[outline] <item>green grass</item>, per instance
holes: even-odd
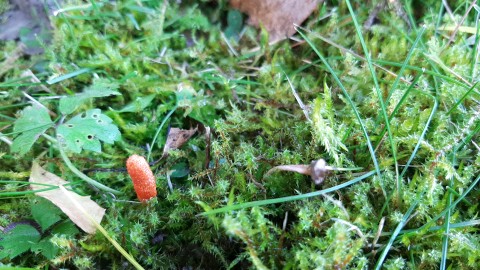
[[[471,7],[472,1],[453,1],[447,9],[440,1],[402,1],[401,10],[394,2],[379,12],[370,32],[362,26],[375,7],[362,1],[327,2],[297,29],[296,38],[269,45],[266,32],[246,25],[247,18],[232,11],[227,1],[123,1],[116,2],[96,1],[59,6],[57,16],[52,17],[53,35],[43,54],[22,57],[2,73],[0,84],[0,226],[14,233],[0,233],[0,267],[104,269],[180,269],[477,269],[480,262],[478,229],[479,135],[480,127],[478,75],[479,11]],[[70,182],[68,189],[89,197],[107,210],[96,234],[90,235],[78,231],[68,217],[45,202],[38,206],[36,192],[29,189],[28,178],[33,159],[49,171]],[[144,155],[150,163],[157,180],[158,197],[145,204],[139,203],[125,168],[125,160],[132,154]],[[271,168],[281,165],[308,164],[321,158],[337,168],[363,168],[360,172],[333,171],[320,186],[315,186],[308,175],[282,171],[266,175]],[[200,130],[185,145],[163,157],[163,149],[170,127]],[[1,42],[0,64],[9,64],[8,55],[18,47],[14,41]],[[18,255],[11,258],[1,248],[8,239],[19,239]],[[97,116],[108,123],[107,127],[89,120]],[[46,223],[42,216],[54,217],[56,224]],[[456,29],[455,21],[462,24],[453,38],[451,29]],[[47,228],[41,231],[30,223],[35,222]],[[29,69],[37,81],[26,75]]]

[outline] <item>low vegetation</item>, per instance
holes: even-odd
[[[304,22],[292,39],[268,44],[268,31],[247,26],[247,17],[230,8],[227,1],[124,1],[67,2],[52,19],[52,38],[35,43],[45,51],[41,54],[21,57],[12,62],[10,57],[17,52],[18,41],[2,41],[0,95],[1,136],[0,153],[0,268],[7,266],[92,269],[224,269],[477,269],[480,264],[480,239],[478,235],[479,129],[479,8],[473,1],[454,1],[447,7],[440,1],[401,1],[380,5],[373,1],[326,1]],[[91,199],[107,210],[100,224],[105,233],[87,234],[74,225],[67,215],[49,201],[35,195],[28,182],[33,161],[70,183],[67,189]],[[157,196],[145,203],[139,202],[124,162],[133,154],[146,157],[156,178]],[[309,165],[320,158],[333,168],[319,186],[308,175],[284,170],[269,171],[277,165]],[[181,146],[163,151],[170,129],[198,130]],[[126,251],[122,256],[114,242]]]

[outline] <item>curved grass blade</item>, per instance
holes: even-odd
[[[408,234],[410,233],[414,233],[421,230],[425,229],[432,223],[445,216],[446,213],[452,209],[470,193],[474,187],[478,184],[480,180],[480,176],[478,176],[473,183],[469,186],[465,192],[446,208],[444,210],[429,221],[420,227],[416,229],[407,231],[404,232]]]
[[[395,171],[397,186],[397,196],[400,200],[400,194],[399,175],[399,171],[396,151],[396,146],[393,139],[393,135],[390,127],[390,123],[388,115],[386,110],[385,103],[382,97],[382,94],[380,89],[375,71],[373,67],[371,57],[361,32],[361,30],[350,2],[351,1],[347,0],[346,3],[350,13],[352,19],[366,59],[374,84],[376,92],[380,106],[383,118],[387,131],[389,142],[391,147],[392,155],[395,166]],[[399,79],[401,75],[396,77]]]
[[[272,199],[263,200],[244,203],[231,205],[228,205],[224,207],[212,210],[208,210],[205,212],[198,215],[203,216],[227,212],[240,209],[273,204],[305,199],[312,197],[318,196],[332,192],[338,190],[354,184],[373,175],[377,171],[371,171],[366,173],[361,176],[336,186],[322,190],[298,195],[284,197]],[[196,203],[201,204],[201,201]]]
[[[445,213],[445,220],[443,237],[442,242],[442,254],[440,266],[440,270],[445,270],[446,268],[446,263],[448,252],[448,245],[450,230],[450,224],[452,208]],[[452,192],[448,191],[447,200],[447,207],[451,207],[450,206],[452,202]],[[452,177],[449,182],[449,186],[453,187],[454,183],[454,178]],[[452,164],[455,164],[455,154],[454,152],[453,157]]]
[[[50,85],[53,84],[60,82],[64,80],[72,78],[82,74],[89,72],[93,70],[90,68],[83,68],[73,72],[56,77],[45,82]]]
[[[176,110],[178,107],[178,105],[175,105],[173,109],[165,116],[162,122],[158,128],[151,143],[150,147],[148,151],[147,157],[147,161],[151,160],[150,159],[151,153],[156,141],[159,134],[166,122]]]
[[[410,157],[404,167],[400,175],[401,179],[406,172],[410,164],[413,160],[416,154],[420,147],[422,141],[425,136],[429,126],[430,126],[431,121],[432,121],[438,107],[438,99],[435,95],[434,98],[434,105],[428,119],[417,143]]]

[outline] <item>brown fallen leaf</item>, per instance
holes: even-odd
[[[63,186],[68,183],[68,182],[57,176],[45,170],[37,163],[33,161],[29,182],[34,183],[38,183],[59,186],[59,189],[38,192],[35,194],[50,201],[58,207],[78,226],[84,231],[90,234],[95,233],[96,228],[91,218],[99,224],[104,216],[105,210],[87,196],[81,196],[74,192],[66,190]],[[44,189],[45,186],[34,184],[30,184],[32,190],[37,190]],[[79,209],[77,205],[81,205],[84,209]],[[89,213],[90,217],[86,216],[84,212]]]
[[[180,148],[184,143],[188,141],[190,137],[194,135],[197,131],[197,126],[196,128],[187,130],[185,130],[177,128],[170,128],[164,148],[162,157],[163,157],[167,156],[170,150],[174,150]]]
[[[324,0],[230,0],[230,5],[234,8],[246,13],[249,15],[248,24],[258,27],[262,24],[269,33],[269,42],[275,42],[289,37],[295,33],[294,24],[300,25],[317,7]]]

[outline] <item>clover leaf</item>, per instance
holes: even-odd
[[[111,144],[120,139],[121,136],[118,127],[112,123],[112,119],[101,113],[101,109],[91,109],[72,118],[68,121],[57,128],[57,137],[62,146],[76,153],[80,153],[82,149],[89,150],[97,152],[101,152],[101,140],[105,143]]]

